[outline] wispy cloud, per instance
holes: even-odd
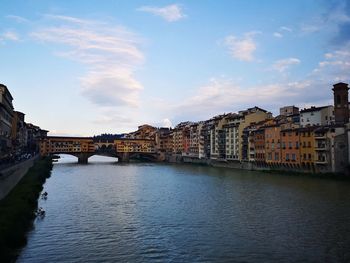
[[[137,9],[139,11],[150,13],[154,15],[162,17],[164,19],[169,22],[174,22],[182,19],[186,17],[181,7],[182,6],[180,6],[176,4],[172,4],[164,7],[144,6]]]
[[[255,31],[251,31],[253,32],[248,32],[243,35],[243,37],[237,37],[233,35],[230,35],[226,37],[224,41],[224,45],[228,48],[229,52],[232,57],[241,61],[253,61],[254,59],[254,53],[257,48],[257,45],[254,39],[254,35],[255,36],[261,32]]]
[[[277,31],[273,33],[273,36],[277,38],[283,38],[284,34],[287,33],[291,33],[293,31],[292,28],[285,26],[281,26]]]
[[[306,96],[300,101],[301,96],[310,85],[308,82],[292,82],[265,84],[247,87],[229,79],[223,78],[212,78],[207,85],[202,86],[194,91],[195,95],[186,99],[181,103],[173,107],[174,119],[187,119],[191,120],[206,119],[218,114],[230,112],[235,112],[256,105],[264,108],[268,110],[274,110],[277,112],[278,107],[291,103],[291,101],[302,103],[307,100]]]
[[[321,81],[339,81],[346,82],[350,81],[350,75],[349,77],[350,67],[350,43],[339,49],[325,54],[323,60],[319,62],[318,66],[313,70],[313,77],[315,76]]]
[[[6,31],[1,34],[0,35],[0,40],[3,41],[19,41],[20,39],[17,33],[13,31],[9,31],[11,30],[7,31]]]
[[[139,106],[139,91],[143,88],[140,82],[135,78],[134,73],[138,66],[144,62],[144,54],[139,50],[140,40],[136,35],[121,26],[102,23],[95,21],[66,16],[50,15],[46,15],[45,18],[51,21],[58,22],[58,25],[40,28],[30,34],[37,41],[61,44],[62,50],[55,51],[55,54],[64,57],[77,61],[83,64],[87,67],[87,72],[85,76],[81,77],[82,94],[95,104],[106,107],[116,107],[120,106],[135,107]]]
[[[29,20],[23,17],[15,15],[7,15],[6,18],[11,19],[17,22],[18,23],[25,23],[30,22]]]
[[[273,35],[273,36],[278,38],[282,38],[284,36],[282,34],[278,32],[274,32]]]
[[[288,58],[280,60],[274,62],[272,66],[272,69],[277,71],[282,72],[286,71],[289,67],[293,65],[297,65],[300,64],[301,61],[297,58]]]
[[[285,26],[281,26],[280,29],[281,31],[292,32],[293,31],[292,28]]]
[[[347,0],[338,0],[336,1],[330,1],[328,4],[328,9],[322,13],[314,16],[309,19],[301,24],[300,29],[302,34],[323,33],[333,34],[335,44],[341,45],[350,40],[350,2]]]

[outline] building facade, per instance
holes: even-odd
[[[11,138],[12,126],[12,121],[14,113],[14,108],[12,103],[13,99],[13,98],[10,92],[6,86],[2,84],[0,84],[0,158],[4,157],[11,153],[12,149],[12,142]]]
[[[340,125],[345,124],[349,122],[349,108],[348,93],[349,87],[348,89],[348,84],[344,83],[338,83],[334,85],[333,84],[334,103],[335,119],[335,123]]]
[[[331,125],[335,123],[334,111],[334,107],[331,105],[327,106],[319,107],[313,107],[301,110],[300,113],[300,127],[319,126]]]

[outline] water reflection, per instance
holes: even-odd
[[[28,245],[24,249],[19,260],[21,262],[152,262],[233,262],[277,262],[314,261],[347,262],[350,258],[350,204],[350,183],[301,177],[274,175],[245,171],[189,165],[163,165],[142,163],[120,164],[110,160],[101,164],[101,157],[92,157],[88,165],[78,165],[72,157],[64,157],[55,165],[52,176],[45,185],[45,191],[49,192],[48,200],[39,200],[47,215],[44,220],[35,222],[35,229],[30,233]]]

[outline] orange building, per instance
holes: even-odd
[[[288,166],[299,166],[300,164],[300,155],[299,134],[299,129],[284,129],[286,130],[281,130],[281,163]]]
[[[137,131],[133,132],[129,134],[130,138],[135,139],[139,139],[154,140],[156,135],[157,130],[158,129],[148,124],[144,124],[144,125],[139,126]]]
[[[309,127],[305,128],[301,128],[299,129],[300,139],[300,158],[302,167],[310,169],[314,166],[315,158],[316,158],[315,145],[315,135],[314,130],[318,127]]]
[[[155,143],[153,140],[139,139],[118,139],[114,141],[117,153],[118,152],[141,153],[154,153],[155,151]]]
[[[250,148],[253,148],[254,146],[255,156],[254,161],[258,163],[265,163],[265,155],[266,151],[265,146],[265,135],[264,128],[260,128],[252,132],[253,134],[253,142],[250,142]]]
[[[92,138],[88,137],[60,137],[50,136],[44,138],[39,142],[40,152],[41,156],[46,156],[50,154],[69,153],[91,153],[95,152],[95,146]]]
[[[173,151],[173,133],[171,130],[167,130],[169,131],[161,133],[158,134],[159,150],[162,152],[168,153],[172,153]]]
[[[277,164],[281,162],[281,128],[279,125],[275,124],[276,125],[270,125],[265,127],[265,138],[266,158],[266,162],[269,164]]]

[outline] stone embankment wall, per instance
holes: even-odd
[[[261,171],[275,171],[286,172],[309,173],[333,173],[330,169],[319,170],[311,169],[295,166],[272,165],[264,164],[260,164],[244,161],[243,162],[237,161],[232,161],[205,159],[201,159],[188,157],[184,157],[180,158],[179,156],[175,157],[173,155],[173,159],[171,162],[171,157],[169,162],[181,163],[185,163],[202,164],[211,166],[216,167],[220,167],[238,169],[250,170]]]
[[[0,171],[0,200],[4,198],[17,184],[21,179],[33,165],[35,160],[39,158],[39,156],[35,156],[30,159],[27,160]]]

